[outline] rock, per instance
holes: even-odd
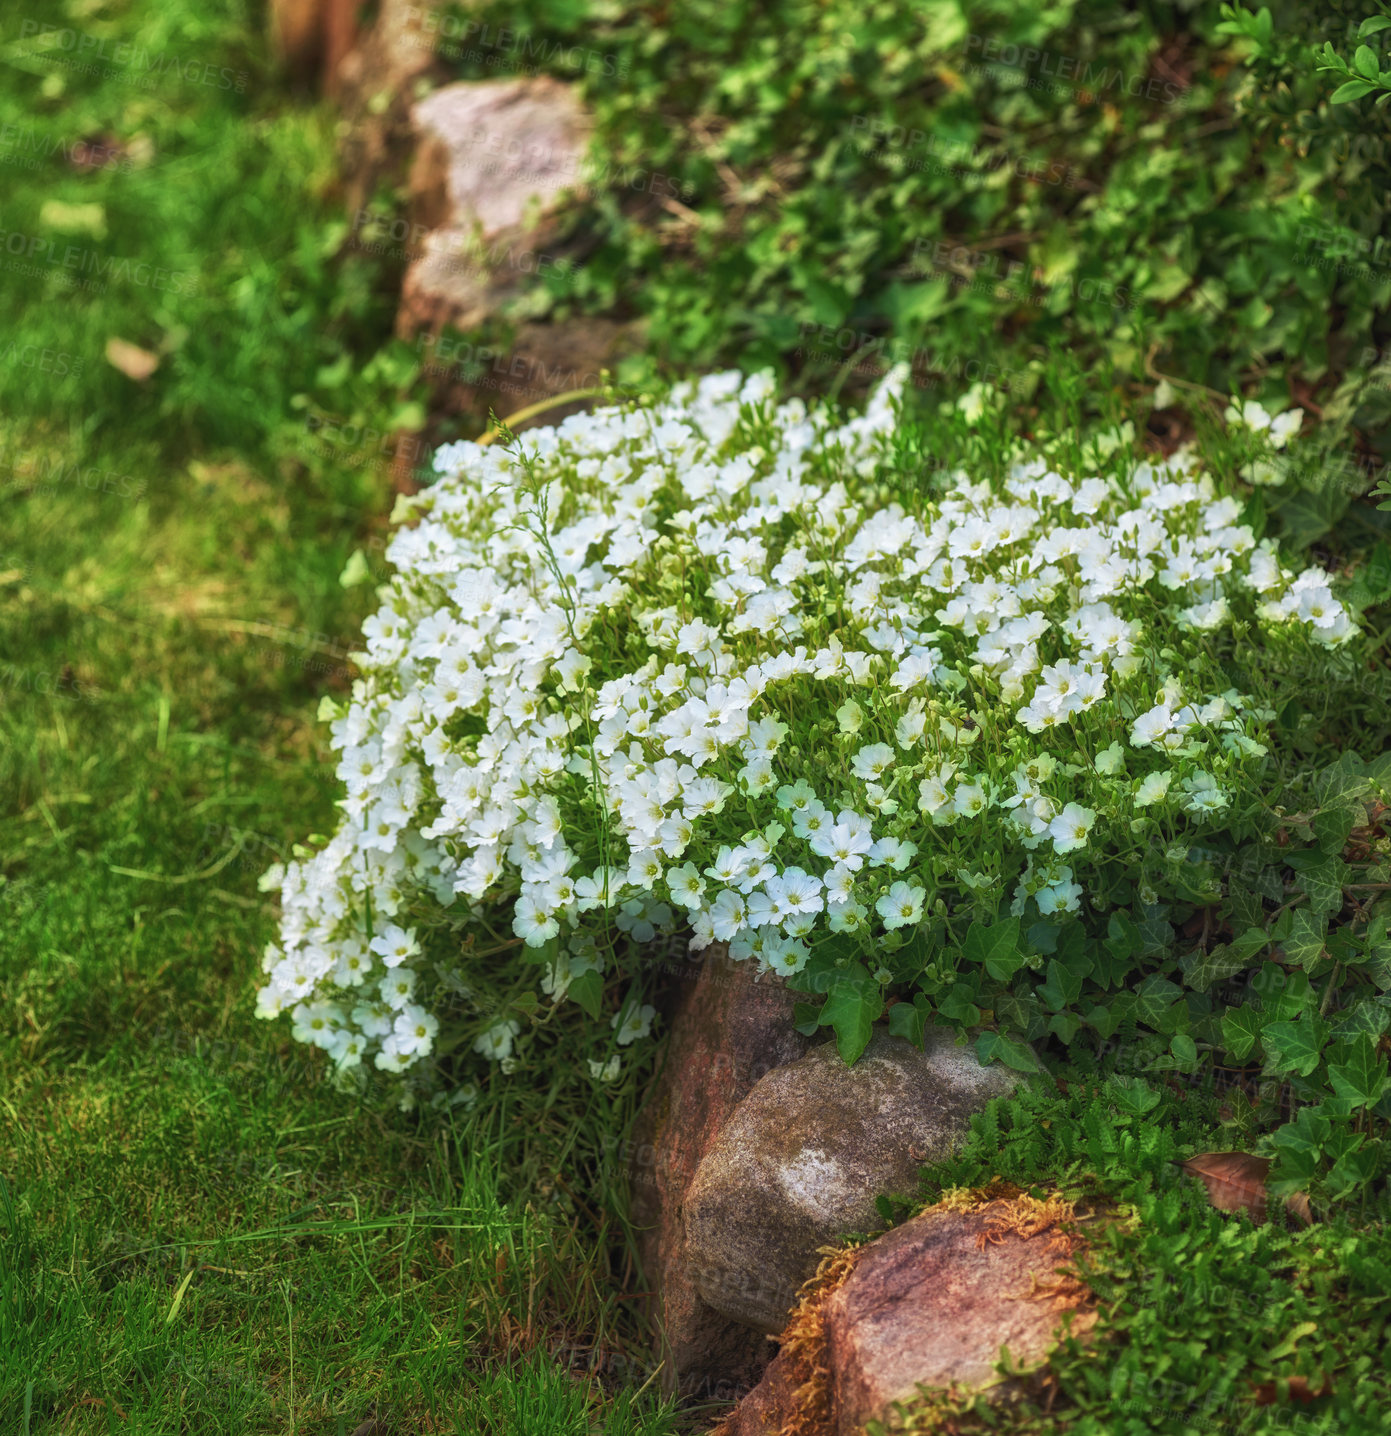
[[[598,317],[557,324],[536,319],[536,305],[544,302],[546,274],[563,272],[578,262],[579,244],[564,233],[584,192],[584,175],[592,122],[572,87],[548,77],[451,84],[414,106],[412,116],[418,140],[410,180],[409,257],[397,319],[398,337],[416,341],[441,408],[450,412],[490,410],[503,417],[557,395],[600,386],[603,372],[640,344],[640,326]],[[536,422],[553,423],[584,404],[550,408]]]
[[[708,1399],[730,1399],[755,1384],[774,1349],[764,1337],[712,1311],[692,1284],[681,1212],[687,1189],[699,1163],[743,1097],[769,1069],[803,1056],[810,1044],[792,1026],[793,994],[771,973],[758,980],[753,963],[731,961],[722,945],[693,960],[674,959],[670,969],[668,1028],[670,1034],[664,1064],[635,1127],[629,1167],[632,1195],[632,1214],[650,1296],[649,1313],[661,1335],[662,1382],[666,1391]]]
[[[896,1402],[912,1401],[919,1386],[983,1388],[991,1384],[1003,1347],[1015,1367],[1034,1368],[1043,1362],[1052,1348],[1065,1310],[1075,1310],[1082,1290],[1075,1281],[1059,1284],[1055,1271],[1072,1257],[1078,1240],[1044,1218],[1031,1221],[1026,1199],[1022,1214],[1017,1201],[1002,1199],[972,1211],[931,1210],[872,1243],[846,1280],[825,1303],[825,1332],[832,1373],[837,1436],[850,1436],[871,1419],[882,1419]],[[1071,1325],[1077,1335],[1094,1325],[1095,1314],[1080,1310]]]
[[[468,332],[495,315],[547,264],[562,262],[545,251],[559,231],[555,221],[565,194],[582,190],[584,163],[592,125],[573,88],[548,76],[449,84],[414,106],[411,114],[419,142],[411,172],[412,219],[427,231],[405,277],[397,331],[405,339],[424,329],[437,333],[446,326]]]
[[[847,1251],[827,1264],[789,1322],[781,1351],[761,1381],[719,1428],[720,1436],[777,1436],[794,1429],[805,1436],[857,1436],[871,1420],[894,1430],[898,1406],[919,1400],[919,1388],[982,1391],[993,1401],[1020,1393],[1025,1378],[997,1379],[994,1370],[1005,1346],[1015,1368],[1041,1367],[1056,1345],[1068,1314],[1071,1334],[1084,1337],[1096,1322],[1085,1286],[1056,1270],[1073,1260],[1083,1240],[1069,1224],[1072,1208],[1057,1199],[1045,1203],[1017,1193],[964,1209],[943,1205],[919,1215],[858,1251]]]
[[[355,0],[271,0],[270,9],[272,39],[277,56],[290,74],[301,80],[306,80],[318,73],[328,94],[335,92],[340,64],[353,46],[356,35],[358,5]]]
[[[408,169],[416,140],[410,117],[412,104],[446,76],[440,53],[449,49],[441,36],[443,0],[380,0],[375,20],[337,65],[332,76],[342,109],[340,160],[355,237],[366,227],[379,187],[395,188]]]
[[[800,1286],[815,1273],[819,1249],[849,1233],[881,1227],[874,1198],[891,1193],[912,1194],[920,1166],[949,1156],[986,1100],[1012,1091],[1017,1077],[1001,1067],[983,1067],[969,1048],[958,1048],[947,1029],[930,1029],[923,1050],[885,1033],[877,1033],[858,1062],[847,1069],[832,1042],[762,1077],[701,1158],[684,1201],[685,1256],[694,1288],[710,1309],[765,1334],[780,1332]]]

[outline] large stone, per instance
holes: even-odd
[[[695,1170],[742,1099],[769,1069],[801,1057],[810,1045],[794,1028],[791,1009],[796,998],[773,973],[759,978],[752,962],[732,962],[721,944],[700,957],[672,960],[666,989],[669,1038],[663,1066],[636,1125],[629,1164],[634,1224],[649,1291],[649,1312],[661,1338],[662,1382],[667,1391],[698,1399],[731,1399],[757,1382],[774,1349],[764,1337],[710,1309],[695,1289],[687,1255],[682,1205]]]
[[[875,1198],[889,1194],[913,1194],[919,1167],[950,1155],[988,1099],[1010,1092],[1018,1078],[1001,1067],[985,1067],[945,1029],[931,1029],[923,1048],[883,1033],[877,1033],[856,1065],[847,1068],[831,1042],[761,1078],[702,1157],[684,1200],[685,1255],[693,1285],[707,1306],[724,1317],[770,1335],[782,1329],[799,1287],[817,1271],[818,1250],[848,1233],[881,1227]]]
[[[440,34],[445,0],[379,0],[374,21],[359,34],[354,45],[330,73],[330,88],[338,92],[343,114],[340,146],[346,198],[359,242],[379,190],[395,188],[406,173],[415,144],[410,107],[434,85],[445,81],[449,46]]]
[[[559,234],[555,220],[567,195],[580,194],[592,122],[571,86],[544,76],[450,84],[415,105],[411,114],[419,141],[411,172],[412,218],[425,232],[404,281],[397,331],[407,339],[422,330],[472,330],[502,311],[545,266],[564,263],[561,255],[547,252]]]
[[[573,88],[548,76],[451,84],[413,106],[412,116],[417,138],[410,178],[409,258],[397,318],[398,337],[416,342],[440,410],[505,417],[577,390],[596,390],[624,356],[640,347],[640,324],[597,317],[558,323],[544,317],[548,274],[565,274],[580,261],[586,241],[576,220],[585,192],[586,156],[593,123]],[[548,406],[535,422],[554,423],[585,405],[574,400],[567,406]]]
[[[1005,1349],[1014,1368],[1036,1368],[1048,1358],[1065,1311],[1074,1310],[1071,1330],[1079,1335],[1095,1323],[1092,1311],[1076,1310],[1081,1290],[1075,1280],[1059,1279],[1056,1271],[1072,1258],[1077,1238],[1042,1217],[1031,1220],[1028,1201],[997,1200],[974,1211],[929,1210],[871,1244],[844,1283],[827,1300],[824,1316],[837,1436],[853,1436],[871,1419],[883,1420],[896,1403],[912,1402],[920,1387],[983,1389],[996,1384],[995,1369]]]
[[[943,1205],[923,1213],[859,1250],[843,1252],[829,1262],[802,1299],[783,1335],[783,1348],[759,1384],[719,1426],[719,1436],[857,1436],[871,1420],[896,1430],[901,1412],[932,1392],[984,1393],[992,1402],[1018,1394],[1055,1348],[1063,1332],[1084,1338],[1097,1320],[1086,1288],[1068,1269],[1082,1244],[1070,1206],[1056,1199],[1042,1202],[1018,1193],[961,1207]],[[1006,1350],[1014,1376],[1002,1377],[995,1370]]]

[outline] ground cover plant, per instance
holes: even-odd
[[[972,1401],[924,1400],[904,1423],[907,1431],[1006,1429],[1042,1433],[1230,1432],[1371,1432],[1379,1429],[1389,1392],[1384,1352],[1391,1315],[1384,1230],[1336,1211],[1317,1224],[1235,1217],[1217,1210],[1180,1164],[1225,1127],[1228,1141],[1242,1137],[1222,1096],[1195,1084],[1181,1103],[1169,1103],[1145,1079],[1070,1069],[1058,1089],[992,1103],[958,1158],[923,1172],[923,1199],[930,1205],[950,1193],[1006,1181],[1042,1197],[1055,1195],[1076,1203],[1091,1250],[1077,1268],[1096,1298],[1099,1325],[1092,1342],[1066,1342],[1024,1410],[1003,1418]],[[901,1220],[915,1205],[884,1206],[887,1220]]]
[[[398,574],[368,624],[351,702],[326,701],[346,791],[336,835],[267,878],[282,894],[282,944],[267,949],[260,1014],[292,1013],[296,1037],[324,1048],[346,1076],[367,1060],[448,1101],[447,1073],[433,1057],[466,1047],[509,1068],[551,1059],[538,1016],[568,998],[595,1019],[598,1039],[583,1055],[607,1079],[654,1016],[631,948],[679,926],[825,1000],[804,1006],[853,1063],[892,996],[890,1029],[912,1038],[942,1019],[971,1034],[981,1057],[1037,1071],[1034,1040],[1124,1042],[1132,1060],[1190,1075],[1221,1051],[1242,1062],[1255,1052],[1326,1100],[1283,1129],[1279,1182],[1326,1176],[1333,1192],[1357,1191],[1382,1178],[1388,1081],[1378,1042],[1389,1023],[1385,811],[1391,763],[1350,761],[1313,812],[1283,821],[1316,826],[1308,853],[1274,853],[1273,728],[1285,692],[1277,673],[1358,643],[1357,626],[1319,568],[1290,571],[1189,453],[1159,464],[1107,457],[1065,478],[1044,453],[1008,455],[993,480],[960,469],[933,485],[904,456],[893,380],[852,420],[770,399],[771,379],[728,373],[681,386],[655,408],[607,408],[488,447],[466,442],[440,452],[438,483],[397,508],[413,519],[386,551]],[[1298,412],[1272,420],[1245,406],[1229,418],[1253,465],[1290,441]],[[1268,920],[1263,894],[1280,861],[1297,868],[1299,890]],[[1175,927],[1206,908],[1229,941],[1186,943]],[[509,994],[518,942],[540,980]],[[1241,975],[1254,992],[1216,1001],[1207,990]],[[1354,827],[1366,843],[1357,872],[1341,856]]]

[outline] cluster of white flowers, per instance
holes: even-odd
[[[431,1052],[438,1027],[425,991],[433,931],[506,915],[517,938],[544,957],[542,989],[553,1000],[612,959],[596,936],[616,928],[638,942],[687,923],[697,948],[716,941],[782,975],[798,971],[821,933],[897,934],[942,907],[940,894],[996,889],[1014,911],[1075,912],[1085,895],[1074,869],[1095,845],[1162,816],[1190,822],[1229,803],[1226,779],[1260,760],[1262,710],[1218,683],[1211,634],[1247,635],[1252,620],[1332,646],[1352,634],[1351,622],[1319,570],[1290,573],[1188,455],[1107,478],[1066,478],[1032,457],[993,482],[958,473],[936,493],[890,460],[901,373],[883,384],[862,416],[843,421],[796,401],[774,406],[771,378],[727,373],[680,385],[655,406],[604,409],[525,434],[510,448],[454,443],[437,454],[438,483],[400,506],[409,518],[388,550],[396,575],[367,624],[351,703],[329,709],[345,794],[339,831],[319,849],[267,875],[282,898],[280,942],[267,950],[258,1013],[293,1012],[296,1036],[322,1046],[343,1068],[363,1061],[400,1073]],[[485,1018],[473,1050],[510,1063],[520,1023]],[[630,1001],[612,1019],[619,1046],[646,1034],[653,1010]]]

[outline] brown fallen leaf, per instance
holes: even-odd
[[[160,362],[159,356],[117,337],[110,337],[105,348],[105,356],[108,362],[129,378],[138,382],[145,382],[157,369]]]
[[[1334,1389],[1330,1378],[1326,1375],[1321,1389],[1313,1391],[1306,1377],[1297,1375],[1288,1379],[1288,1395],[1291,1403],[1309,1404],[1315,1399],[1330,1395]],[[1274,1380],[1260,1384],[1254,1388],[1253,1398],[1256,1405],[1265,1406],[1274,1404],[1278,1398],[1278,1385]]]
[[[1267,1220],[1270,1197],[1266,1184],[1270,1166],[1269,1159],[1241,1152],[1213,1152],[1198,1155],[1180,1164],[1182,1169],[1203,1181],[1211,1205],[1221,1211],[1247,1211],[1257,1222]],[[1288,1213],[1305,1225],[1312,1224],[1312,1215],[1307,1196],[1303,1193],[1295,1193],[1285,1199],[1284,1205]]]

